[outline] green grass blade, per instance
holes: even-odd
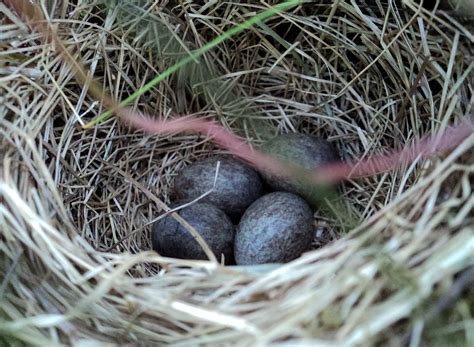
[[[261,22],[275,14],[295,6],[303,2],[300,0],[289,0],[279,4],[278,4],[239,24],[220,35],[210,42],[198,49],[192,52],[139,89],[118,104],[118,107],[123,107],[129,104],[137,98],[154,87],[159,83],[180,69],[180,68],[201,56],[214,47],[218,45],[222,42],[243,31],[251,27],[256,24]],[[99,124],[111,117],[115,110],[116,109],[110,109],[95,119],[85,125],[84,128],[89,128]]]

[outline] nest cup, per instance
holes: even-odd
[[[152,344],[157,343],[258,345],[308,343],[349,345],[457,341],[474,343],[468,332],[472,316],[473,292],[467,285],[474,260],[472,185],[473,163],[473,136],[468,137],[452,151],[388,172],[343,183],[339,196],[351,217],[360,223],[354,230],[345,230],[344,218],[317,213],[313,250],[285,265],[224,267],[212,262],[165,258],[150,250],[151,223],[168,210],[170,188],[177,173],[186,165],[201,158],[225,152],[205,136],[193,134],[149,135],[133,131],[114,118],[86,131],[80,124],[101,114],[105,109],[88,91],[89,82],[77,83],[72,68],[24,24],[29,24],[18,12],[0,9],[0,32],[4,32],[0,88],[1,179],[0,244],[2,277],[0,281],[0,344]],[[347,161],[398,149],[424,135],[440,131],[472,111],[472,35],[450,11],[431,12],[413,2],[368,1],[365,6],[343,1],[332,4],[305,4],[282,12],[224,42],[204,55],[199,64],[190,64],[141,96],[132,107],[146,113],[170,119],[177,113],[216,120],[256,146],[277,133],[299,132],[318,135],[334,143]],[[218,2],[207,5],[172,3],[119,4],[111,9],[106,2],[72,4],[65,1],[55,8],[42,7],[61,40],[113,97],[122,99],[171,65],[183,46],[198,48],[236,23],[267,8],[261,4]],[[445,300],[456,286],[462,289],[451,304]],[[182,45],[171,45],[177,35]],[[442,330],[449,322],[455,328]]]

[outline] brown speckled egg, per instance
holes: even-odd
[[[235,237],[234,248],[235,260],[238,265],[244,265],[270,263],[282,263],[290,261],[298,257],[311,246],[313,235],[313,214],[309,205],[299,196],[286,192],[273,192],[262,197],[253,203],[245,212],[238,226]]]
[[[328,163],[339,161],[340,157],[336,148],[329,142],[321,138],[315,136],[297,133],[279,135],[268,141],[262,145],[262,151],[278,159],[291,164],[300,166],[306,169],[313,169]],[[302,196],[308,199],[308,185],[303,183],[300,179],[292,177],[285,177],[267,173],[263,173],[263,177],[269,186],[278,191],[288,191]]]
[[[220,164],[218,176],[215,188],[211,193],[199,201],[212,204],[223,210],[232,220],[237,223],[246,208],[254,201],[262,195],[262,182],[259,174],[249,166],[231,156],[220,155],[197,161],[184,168],[177,176],[174,183],[173,198],[188,200],[192,200],[197,198],[210,190],[213,186],[216,170],[218,160]]]
[[[201,235],[215,255],[219,261],[223,253],[227,263],[233,259],[234,226],[228,216],[221,210],[210,204],[197,202],[178,211],[178,214],[185,220]],[[186,259],[200,259],[204,260],[208,259],[201,247],[188,230],[177,221],[170,215],[155,222],[152,232],[152,241],[153,249],[163,256]],[[171,206],[174,207],[181,205],[183,203],[176,203]]]

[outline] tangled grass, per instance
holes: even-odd
[[[125,99],[186,54],[268,7],[268,3],[212,2],[202,5],[183,1],[114,3],[99,1],[46,1],[40,8],[61,40],[90,71],[86,82],[77,83],[74,69],[63,61],[19,13],[0,3],[0,124],[1,144],[0,269],[0,345],[35,345],[116,345],[166,343],[181,345],[217,344],[256,345],[425,345],[449,343],[474,344],[474,293],[472,289],[474,257],[473,135],[467,138],[453,150],[385,173],[347,181],[341,188],[341,197],[349,214],[360,225],[346,233],[343,219],[317,213],[314,249],[289,264],[226,268],[212,262],[169,259],[150,251],[150,223],[168,208],[168,190],[177,172],[190,161],[221,151],[207,136],[184,134],[151,136],[132,130],[114,117],[86,131],[82,126],[106,111],[107,106],[88,92],[93,77],[115,100]],[[230,38],[140,96],[131,106],[136,110],[168,120],[178,114],[216,120],[254,145],[277,133],[298,131],[326,137],[338,147],[345,160],[357,160],[399,149],[422,136],[439,132],[473,112],[473,33],[461,18],[445,10],[428,10],[412,1],[371,1],[309,2],[287,10]]]

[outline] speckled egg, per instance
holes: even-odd
[[[219,155],[197,161],[184,168],[175,179],[173,193],[173,198],[179,199],[192,200],[197,198],[207,192],[213,187],[216,171],[217,163],[220,162],[220,165],[215,189],[210,194],[203,198],[200,202],[210,203],[222,209],[236,224],[245,210],[249,205],[263,194],[263,185],[259,174],[249,166],[231,156]]]
[[[280,160],[309,169],[313,169],[319,166],[333,162],[339,161],[340,157],[336,148],[329,142],[321,138],[311,135],[296,133],[278,135],[262,145],[262,151]],[[308,186],[300,180],[296,178],[285,177],[267,173],[263,173],[264,179],[274,190],[291,192],[302,196],[308,198]]]
[[[220,261],[222,253],[224,255],[227,263],[233,259],[234,226],[229,218],[224,212],[213,205],[198,202],[178,210],[178,214],[196,230],[206,242],[217,258]],[[188,259],[200,259],[204,260],[209,259],[201,247],[188,230],[177,221],[170,215],[159,220],[153,225],[152,236],[152,242],[153,248],[161,255],[169,257]],[[181,203],[174,203],[172,208],[183,204]]]
[[[288,262],[298,257],[311,246],[313,235],[313,214],[309,205],[299,196],[286,192],[273,192],[262,197],[253,203],[245,212],[238,226],[235,237],[234,247],[235,261],[239,265]]]

